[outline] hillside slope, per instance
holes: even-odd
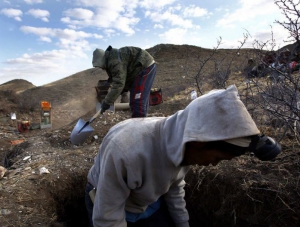
[[[32,87],[23,91],[18,93],[19,98],[27,101],[28,105],[32,105],[36,106],[37,113],[39,110],[39,106],[41,101],[47,101],[51,103],[52,109],[52,117],[53,129],[59,128],[73,121],[93,109],[95,110],[96,97],[96,93],[94,87],[96,86],[99,79],[104,79],[107,77],[105,72],[101,70],[97,70],[95,74],[95,69],[87,69],[60,80],[47,84],[43,86],[36,87]]]
[[[21,79],[17,79],[4,83],[0,85],[0,91],[8,90],[12,90],[16,92],[17,93],[23,92],[24,91],[36,87],[33,84],[25,80]]]

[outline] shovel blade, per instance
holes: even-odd
[[[72,132],[70,138],[72,144],[77,145],[84,143],[89,136],[91,135],[94,130],[87,122],[81,119],[79,119]]]

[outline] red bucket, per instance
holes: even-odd
[[[155,89],[151,89],[149,100],[149,105],[152,106],[160,104],[163,102],[162,97],[162,93],[161,88],[157,89],[158,88],[153,88]]]

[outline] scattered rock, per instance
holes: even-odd
[[[0,167],[0,179],[3,178],[6,172],[6,168],[5,168],[1,166]]]

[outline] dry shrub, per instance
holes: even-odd
[[[5,114],[9,113],[13,111],[14,107],[18,102],[18,97],[15,91],[11,90],[0,90],[0,112],[5,113]]]
[[[29,92],[25,94],[21,94],[19,97],[18,106],[18,111],[21,113],[26,113],[35,111],[39,105],[38,96],[37,98],[34,94],[34,92]]]
[[[4,105],[6,104],[2,105],[1,104],[0,111],[1,112],[6,114],[12,112],[12,109],[10,105]]]
[[[1,100],[5,100],[13,103],[17,103],[18,101],[18,97],[15,91],[13,90],[0,90],[0,98]]]
[[[207,226],[299,226],[300,212],[299,188],[298,187],[300,170],[299,165],[300,152],[295,153],[287,153],[281,154],[275,162],[261,162],[249,156],[238,158],[229,162],[225,161],[214,167],[194,167],[188,174],[185,179],[187,183],[186,192],[187,207],[189,211],[191,220],[191,226]]]

